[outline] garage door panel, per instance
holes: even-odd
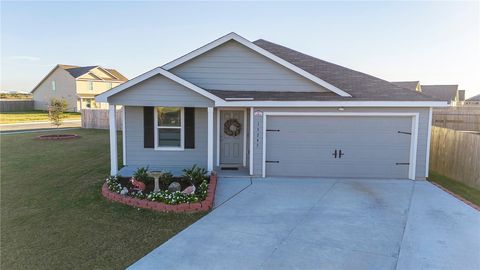
[[[278,131],[267,131],[266,160],[273,163],[266,163],[266,174],[274,176],[307,176],[330,177],[367,177],[390,178],[408,178],[408,165],[400,165],[395,163],[408,163],[409,159],[411,135],[397,132],[411,132],[411,117],[335,117],[303,116],[274,116],[267,118],[267,130],[280,130]],[[332,154],[335,149],[342,150],[343,158],[334,158]]]

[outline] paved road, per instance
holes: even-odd
[[[480,269],[480,212],[472,208],[426,181],[395,180],[367,180],[284,178],[268,178],[264,180],[236,179],[220,178],[216,198],[221,201],[213,211],[166,242],[129,267],[133,270],[146,269],[347,269],[381,269],[404,270],[427,269]]]
[[[57,127],[53,125],[49,122],[28,122],[26,123],[4,124],[0,124],[0,132],[5,133],[3,132],[20,131],[33,130],[37,130],[56,129]],[[81,120],[65,120],[61,126],[59,127],[62,128],[76,128],[81,127]]]

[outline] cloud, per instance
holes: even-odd
[[[28,61],[39,61],[40,59],[39,57],[31,56],[21,55],[17,55],[19,56],[12,56],[8,57],[9,60],[13,60]]]

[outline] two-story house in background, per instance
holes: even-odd
[[[95,96],[123,83],[128,79],[116,70],[112,69],[104,68],[100,66],[87,66],[83,67],[59,64],[52,69],[31,91],[33,98],[36,110],[48,110],[49,101],[53,98],[62,98],[66,100],[68,105],[67,111],[80,111],[81,109],[90,108],[107,109],[109,104],[99,103],[95,102]]]

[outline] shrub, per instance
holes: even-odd
[[[49,113],[48,115],[50,122],[58,128],[63,123],[63,119],[65,118],[64,112],[66,111],[67,107],[67,103],[65,99],[59,99],[53,98],[50,100],[49,109]]]
[[[167,189],[170,184],[173,180],[173,175],[169,172],[164,172],[162,176],[159,180],[160,182],[161,188],[166,189]]]
[[[208,180],[207,171],[203,168],[197,167],[197,165],[193,165],[193,167],[189,169],[184,169],[183,172],[184,172],[183,179],[193,185],[197,187],[205,180]]]
[[[148,176],[148,166],[146,167],[141,167],[136,170],[133,174],[133,176],[135,179],[136,180],[146,184],[152,181],[154,179]]]
[[[106,180],[107,185],[109,189],[110,190],[116,193],[120,193],[123,188],[118,179],[116,176],[109,176]]]

